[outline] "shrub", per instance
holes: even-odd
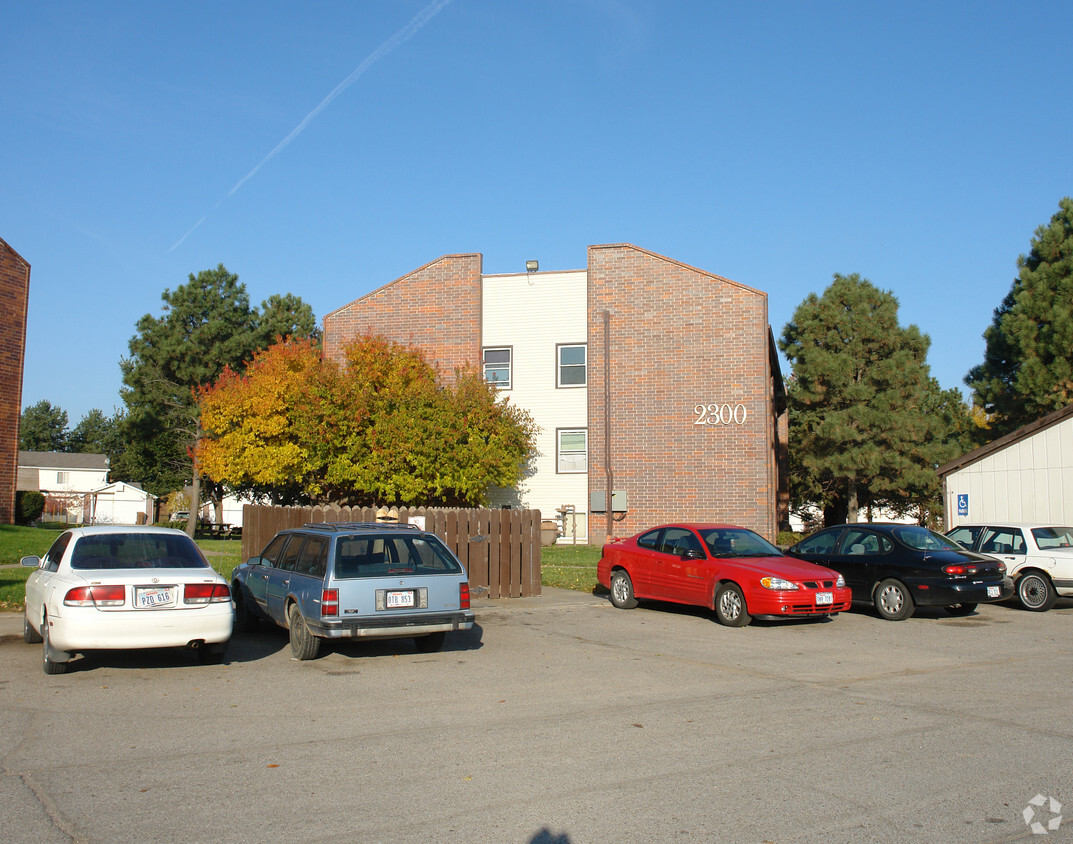
[[[45,503],[45,496],[38,491],[28,490],[16,492],[16,519],[19,524],[28,525],[40,517],[44,509]]]
[[[791,531],[781,531],[777,534],[776,541],[777,546],[788,547],[793,545],[800,541],[803,537],[802,534]]]

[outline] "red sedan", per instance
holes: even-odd
[[[652,599],[714,608],[719,623],[735,627],[747,625],[753,615],[791,618],[827,616],[850,609],[851,592],[841,575],[830,569],[791,558],[751,530],[730,525],[678,524],[652,528],[625,540],[613,539],[604,545],[597,571],[598,582],[609,589],[612,605],[626,610],[637,606],[638,599]]]

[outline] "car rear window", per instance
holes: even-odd
[[[186,535],[117,534],[82,537],[77,540],[72,552],[71,568],[81,570],[127,569],[142,568],[206,568],[207,564],[194,543]]]
[[[344,579],[387,576],[397,574],[433,575],[462,573],[461,566],[447,548],[434,537],[412,536],[375,536],[362,535],[340,537],[337,544],[334,572],[335,578]]]
[[[1037,545],[1041,550],[1046,549],[1062,547],[1070,547],[1073,543],[1073,528],[1069,527],[1049,527],[1045,528],[1032,528],[1032,534],[1036,541]]]

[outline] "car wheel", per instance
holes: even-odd
[[[908,618],[914,612],[914,605],[913,600],[906,586],[896,579],[889,579],[881,582],[874,593],[874,605],[880,616],[886,620],[899,621]]]
[[[443,649],[445,641],[445,632],[439,632],[416,638],[415,643],[418,651],[424,653],[431,653],[440,651]]]
[[[966,616],[972,614],[976,609],[978,605],[977,603],[966,602],[946,607],[947,612],[951,615],[956,616]]]
[[[612,573],[610,584],[610,601],[616,607],[622,609],[631,609],[637,606],[638,602],[634,595],[632,584],[629,574],[625,570],[619,569]]]
[[[1031,611],[1042,612],[1049,610],[1057,600],[1057,593],[1050,579],[1045,573],[1030,571],[1020,577],[1017,583],[1017,597],[1024,609]]]
[[[43,640],[41,634],[36,630],[33,627],[26,616],[24,614],[24,641],[28,644],[40,644]]]
[[[53,652],[50,644],[48,632],[48,621],[46,615],[42,622],[42,630],[41,630],[43,646],[42,650],[43,656],[43,669],[45,674],[52,675],[57,675],[66,673],[68,665],[66,661],[57,661],[53,659]]]
[[[723,585],[716,595],[714,608],[717,619],[721,624],[732,627],[742,627],[748,625],[752,618],[748,613],[745,599],[740,587],[734,583],[728,583]]]
[[[253,632],[257,626],[257,618],[248,608],[245,601],[236,585],[232,587],[232,592],[235,602],[235,627],[243,632]]]
[[[291,604],[288,613],[290,646],[293,658],[300,660],[310,660],[315,658],[319,652],[321,640],[310,632],[302,616],[297,604]]]
[[[227,643],[208,644],[205,644],[197,649],[198,658],[201,664],[206,665],[216,665],[221,664],[224,660],[227,648]]]

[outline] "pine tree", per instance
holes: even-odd
[[[1073,402],[1073,199],[1066,197],[1060,201],[1058,211],[1047,226],[1040,226],[1035,233],[1029,254],[1018,258],[1018,275],[999,307],[995,309],[992,323],[984,333],[986,344],[984,362],[969,371],[965,381],[972,389],[974,400],[990,415],[989,438],[996,438]]]

